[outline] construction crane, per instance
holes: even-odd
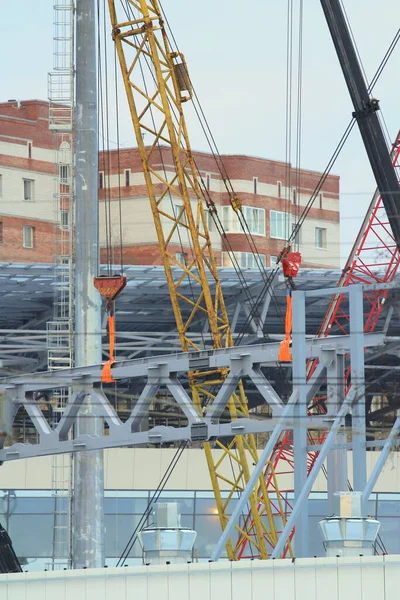
[[[388,151],[382,129],[378,119],[379,102],[370,96],[359,63],[353,43],[339,0],[321,0],[321,2],[354,107],[353,116],[357,122],[378,188],[373,198],[337,287],[346,287],[355,283],[371,284],[393,282],[399,267],[400,229],[400,131],[394,141],[391,152]],[[292,431],[288,430],[284,433],[276,446],[264,473],[267,489],[274,492],[274,482],[282,475],[293,475],[294,464]],[[332,298],[317,337],[325,337],[333,333],[347,334],[350,321],[348,303],[344,294],[337,294]],[[365,308],[364,333],[370,333],[374,331],[384,307],[389,290],[378,290],[364,292]],[[237,545],[238,558],[254,557],[248,540],[254,531],[253,514],[249,512],[245,519]],[[318,453],[309,451],[307,466],[308,475],[312,469]],[[280,490],[286,513],[290,514],[292,507],[284,491]],[[351,386],[350,369],[346,370],[344,383],[347,390]],[[316,359],[308,364],[308,376],[312,375],[317,364]],[[290,547],[286,546],[282,556],[287,556]],[[316,443],[324,443],[323,433]],[[258,503],[259,511],[262,517],[263,505]],[[289,541],[294,536],[292,531]]]
[[[182,349],[186,352],[202,350],[188,335],[191,325],[208,326],[214,348],[233,347],[233,340],[215,258],[211,242],[208,223],[215,213],[215,208],[210,198],[202,193],[199,177],[190,145],[182,104],[192,99],[192,88],[184,56],[171,48],[164,25],[163,15],[157,0],[129,0],[125,3],[123,19],[119,17],[115,0],[108,0],[112,31],[121,70],[159,244],[174,315]],[[250,476],[250,465],[257,462],[258,456],[254,436],[235,436],[230,441],[216,440],[216,447],[222,451],[215,456],[209,442],[204,447],[222,530],[229,519],[231,501],[242,491]],[[257,489],[251,494],[249,503],[255,532],[248,540],[261,558],[267,558],[277,541],[276,512],[269,497],[264,478],[260,477]],[[188,378],[193,400],[200,416],[212,405],[218,388],[228,375],[227,369],[201,370],[201,360],[192,359]],[[241,381],[226,399],[231,418],[248,416],[248,403]],[[235,540],[229,540],[226,548],[229,559],[237,559]],[[182,243],[182,238],[185,242],[188,257],[184,261],[176,252]],[[228,495],[224,499],[221,486],[229,487]],[[285,517],[281,510],[280,526],[284,525]],[[262,518],[258,506],[260,500],[263,506]],[[147,79],[143,72],[148,70],[150,75]]]

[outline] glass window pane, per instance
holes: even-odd
[[[379,499],[377,509],[377,514],[378,518],[381,516],[396,516],[396,517],[400,516],[400,496],[399,499],[393,500],[385,500]]]
[[[196,514],[217,514],[217,509],[216,505],[215,498],[198,498],[197,496],[196,501]]]
[[[147,498],[123,498],[115,497],[111,498],[109,497],[104,500],[105,513],[112,514],[132,514],[136,513],[141,515],[146,510],[148,503]]]
[[[195,521],[195,529],[197,532],[197,536],[195,544],[195,554],[197,554],[199,558],[209,558],[221,534],[221,529],[218,516],[213,515],[205,516],[196,516]],[[226,556],[225,550],[223,556]]]
[[[23,498],[18,497],[14,498],[10,498],[10,512],[21,513],[52,513],[54,509],[54,498],[48,497],[47,498],[43,497],[39,498],[33,497],[25,497]]]
[[[378,519],[380,521],[381,525],[379,532],[379,535],[385,547],[386,551],[390,554],[400,554],[400,521],[398,518],[388,517],[382,517]]]
[[[319,522],[323,519],[319,516],[309,516],[309,542],[310,556],[322,557],[326,556],[326,552],[323,543],[322,537],[319,526]]]
[[[167,492],[162,493],[158,499],[158,502],[178,502],[178,509],[181,514],[193,514],[194,510],[194,499],[189,497],[176,496],[172,496]],[[178,492],[174,492],[175,494]]]
[[[21,515],[16,514],[10,517],[9,534],[12,540],[14,549],[18,557],[49,557],[52,555],[53,533],[53,515],[43,515],[39,514],[31,515],[27,514]]]
[[[140,515],[105,515],[105,555],[108,557],[119,558],[122,554],[140,520]],[[128,556],[139,557],[143,554],[138,540],[136,540]],[[143,525],[139,528],[142,529]]]

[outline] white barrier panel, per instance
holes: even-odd
[[[49,598],[58,600],[175,600],[257,600],[264,598],[271,600],[378,600],[392,600],[397,597],[400,586],[400,555],[370,557],[297,559],[293,562],[289,559],[285,560],[225,562],[176,565],[113,568],[86,570],[0,575],[0,600],[43,600]]]

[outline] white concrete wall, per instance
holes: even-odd
[[[343,558],[297,559],[293,564],[291,560],[227,562],[180,565],[118,568],[0,575],[0,600],[227,600],[396,600],[400,584],[400,556]]]
[[[123,448],[105,450],[105,489],[130,490],[143,490],[156,489],[170,462],[176,451],[172,449],[162,449]],[[0,468],[0,489],[52,489],[52,456],[10,461],[3,464]],[[211,483],[204,452],[200,449],[188,449],[183,453],[166,486],[165,490],[211,490]],[[392,452],[374,489],[375,492],[400,492],[400,452]],[[293,483],[291,475],[278,475],[280,489],[293,489]],[[370,474],[379,456],[379,452],[367,452],[367,470]],[[312,491],[326,491],[326,478],[320,472]],[[348,452],[349,477],[352,481],[352,453]],[[231,465],[227,460],[225,475],[230,478],[232,474]],[[214,456],[217,461],[220,450],[213,450]],[[222,489],[228,489],[227,485],[222,483]]]
[[[323,220],[319,220],[308,218],[304,222],[301,229],[300,247],[300,251],[302,255],[302,262],[322,267],[327,265],[336,266],[339,264],[340,252],[340,226],[338,222]],[[322,249],[315,247],[315,228],[326,228],[326,247]]]
[[[49,221],[54,221],[54,203],[53,196],[55,189],[55,178],[53,174],[41,173],[15,168],[0,166],[0,175],[2,175],[2,194],[0,200],[0,214],[13,217],[19,217]],[[34,180],[34,193],[32,201],[24,201],[24,179]]]
[[[9,141],[5,141],[3,135],[3,138],[0,142],[0,154],[21,158],[28,158],[28,140],[26,140],[26,143],[14,143]],[[52,165],[54,162],[54,151],[51,149],[37,147],[32,143],[31,152],[31,158],[35,160],[40,160],[49,162]],[[23,141],[25,142],[25,138]]]

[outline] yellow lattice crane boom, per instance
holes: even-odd
[[[115,43],[135,133],[178,332],[183,351],[201,350],[188,335],[192,323],[207,320],[214,348],[231,347],[233,343],[230,326],[210,237],[208,220],[215,209],[212,202],[203,195],[189,140],[182,105],[192,97],[191,85],[183,55],[171,49],[164,26],[161,10],[157,0],[128,0],[124,5],[124,13],[122,19],[115,0],[108,0],[112,26],[112,36]],[[242,490],[250,475],[249,463],[255,463],[258,459],[254,436],[236,436],[227,446],[217,440],[217,445],[222,451],[215,454],[207,442],[204,447],[218,510],[220,524],[223,529],[229,517],[231,500]],[[274,547],[277,539],[272,507],[263,476],[250,498],[253,527],[249,540],[262,558],[268,558],[268,547]],[[215,397],[215,388],[223,382],[228,374],[226,368],[206,372],[196,371],[188,373],[193,401],[201,415]],[[227,404],[232,418],[248,415],[248,405],[241,382]],[[177,258],[176,246],[183,240],[188,249],[187,261]],[[230,540],[226,547],[229,559],[236,559],[235,540]],[[227,476],[226,462],[233,464],[232,476]],[[220,488],[229,486],[228,498],[224,498]]]

